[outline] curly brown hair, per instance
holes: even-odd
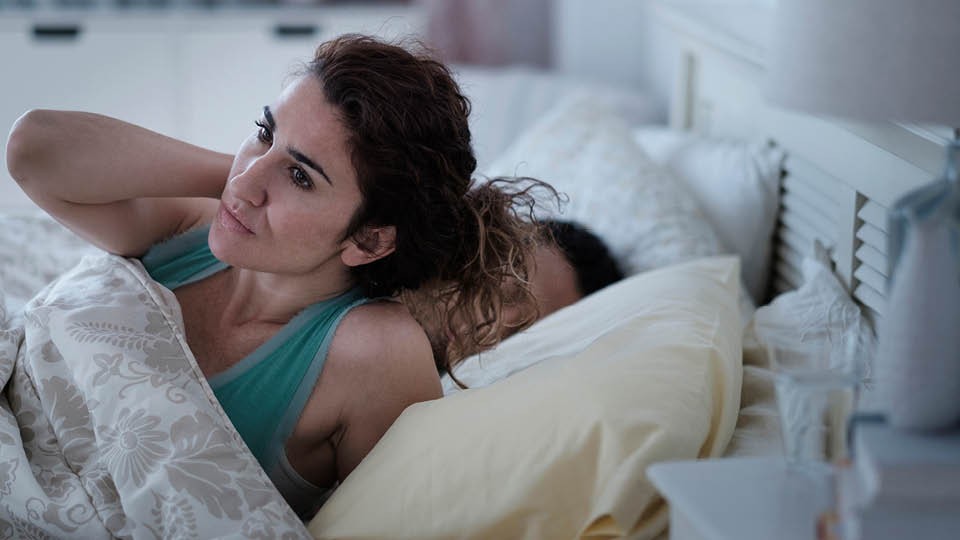
[[[348,143],[363,199],[345,234],[366,246],[365,227],[393,225],[396,229],[396,247],[392,254],[352,270],[356,281],[369,297],[401,296],[430,336],[438,369],[448,372],[457,360],[496,344],[502,334],[502,310],[505,305],[521,305],[529,315],[521,324],[530,324],[537,316],[534,299],[526,285],[528,260],[541,231],[533,214],[537,187],[557,195],[549,185],[534,179],[497,179],[481,183],[472,178],[476,165],[468,122],[470,103],[445,65],[432,58],[428,50],[419,43],[406,47],[351,33],[320,45],[306,71],[320,79],[326,99],[336,108],[349,133]]]

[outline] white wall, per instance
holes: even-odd
[[[555,24],[553,57],[556,69],[566,74],[625,85],[648,92],[666,110],[674,79],[677,50],[669,32],[653,22],[650,12],[652,3],[659,0],[555,0],[554,19]]]
[[[311,59],[316,43],[344,32],[363,32],[389,37],[422,33],[421,13],[413,6],[384,6],[365,4],[358,7],[336,5],[300,10],[169,11],[120,13],[105,11],[56,14],[23,12],[0,18],[0,70],[6,83],[0,103],[0,209],[34,207],[10,177],[5,166],[7,134],[17,117],[30,108],[85,110],[110,115],[189,142],[224,152],[234,152],[252,127],[262,108],[279,94],[284,79],[301,62]],[[36,39],[34,25],[50,20],[76,24],[81,30],[75,39]],[[276,25],[313,25],[316,33],[297,37],[277,35]]]

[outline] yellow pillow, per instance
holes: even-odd
[[[493,384],[409,407],[321,509],[308,528],[316,538],[544,538],[654,536],[666,526],[666,509],[643,471],[657,461],[719,456],[730,439],[738,414],[741,378],[741,326],[738,313],[739,263],[735,257],[713,257],[633,276],[550,316],[504,344],[490,357],[512,350],[537,351],[545,361]],[[561,353],[550,354],[550,343]]]

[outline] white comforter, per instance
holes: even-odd
[[[307,531],[270,482],[220,408],[186,344],[175,296],[149,278],[138,262],[104,254],[92,254],[40,292],[20,311],[13,308],[21,302],[3,300],[4,283],[0,281],[0,468],[0,538],[210,538],[214,537],[279,538],[309,537]],[[14,284],[16,294],[32,288],[27,275]]]

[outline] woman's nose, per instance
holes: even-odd
[[[243,200],[252,206],[257,207],[262,206],[267,200],[267,187],[268,179],[266,174],[267,162],[266,156],[261,156],[253,160],[238,174],[229,180],[233,188],[233,192],[236,197]]]

